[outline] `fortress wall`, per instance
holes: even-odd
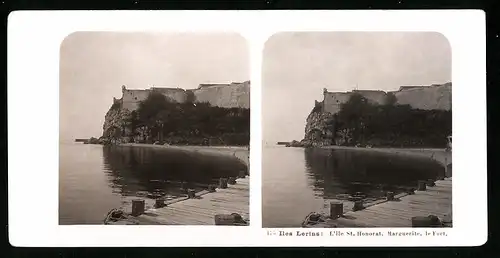
[[[231,99],[232,99],[231,103],[231,107],[235,107],[250,108],[250,83],[251,82],[248,81],[241,83],[232,83],[230,86],[232,94]]]
[[[209,86],[206,85],[192,91],[197,102],[207,102],[214,106],[217,106],[227,108],[239,107],[246,108],[250,108],[250,82],[248,81],[242,83],[220,84]],[[171,100],[175,101],[179,103],[183,103],[187,100],[188,94],[186,90],[178,88],[166,88],[152,87],[151,89],[139,90],[130,90],[122,87],[122,107],[131,111],[133,110],[137,110],[140,102],[146,99],[151,91],[156,91],[161,93]]]
[[[187,98],[187,94],[185,90],[184,89],[174,88],[152,88],[150,89],[159,92],[160,92],[164,95],[169,99],[178,103],[183,103],[185,102]]]
[[[351,95],[351,93],[341,92],[325,92],[324,95],[323,108],[323,112],[328,112],[334,114],[340,111],[340,105],[347,102],[349,99]]]
[[[402,105],[407,104],[412,106],[412,108],[429,110],[434,109],[447,110],[451,110],[451,83],[442,85],[408,89],[400,91],[394,92],[397,99],[397,103]]]
[[[403,105],[407,104],[416,109],[422,109],[429,110],[433,109],[446,110],[451,110],[452,83],[447,83],[442,85],[423,86],[401,87],[399,91],[391,92],[396,96],[397,104]],[[340,111],[340,105],[347,102],[353,93],[359,93],[373,103],[381,105],[385,104],[387,93],[383,91],[368,91],[362,90],[356,91],[350,92],[330,92],[324,91],[323,112],[328,112],[334,114]]]
[[[324,95],[324,103],[323,112],[328,112],[334,114],[340,111],[341,104],[346,103],[354,93],[358,93],[373,103],[381,105],[385,103],[386,99],[386,93],[382,91],[355,91],[351,92],[326,92]]]
[[[127,109],[132,111],[137,109],[140,101],[144,101],[148,97],[149,93],[149,91],[145,90],[128,90],[124,89],[126,90],[122,90],[122,108]]]
[[[250,93],[249,82],[242,83],[234,83],[223,85],[219,85],[206,87],[202,87],[193,91],[197,102],[207,102],[214,106],[217,106],[227,108],[232,108],[236,107],[249,108],[250,106]]]
[[[387,96],[387,93],[383,91],[367,91],[361,90],[357,91],[352,91],[361,95],[367,99],[371,102],[375,104],[381,105],[385,104]]]
[[[221,106],[221,98],[224,98],[229,99],[231,95],[230,96],[230,91],[227,91],[226,86],[211,86],[209,87],[205,87],[194,90],[193,92],[196,99],[196,102],[207,102],[211,104],[213,106]]]

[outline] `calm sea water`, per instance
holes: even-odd
[[[443,173],[443,168],[438,164],[425,158],[404,156],[374,152],[348,150],[305,149],[268,146],[263,149],[262,158],[263,163],[262,174],[263,182],[262,189],[263,215],[262,219],[263,227],[299,227],[305,217],[311,212],[321,210],[326,200],[333,199],[339,194],[353,194],[361,191],[371,197],[382,197],[389,190],[397,192],[403,187],[416,187],[417,181],[436,177],[439,173]]]
[[[146,206],[153,206],[155,196],[162,195],[173,198],[182,194],[182,186],[196,189],[215,182],[219,177],[237,176],[240,170],[246,170],[246,166],[235,158],[210,155],[204,155],[174,150],[138,147],[89,145],[78,143],[60,143],[59,224],[102,224],[104,218],[108,211],[114,208],[130,209],[131,200],[139,197],[146,200]]]

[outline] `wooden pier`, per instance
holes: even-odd
[[[233,178],[225,179],[221,179],[218,188],[205,190],[197,193],[188,191],[186,196],[163,202],[160,202],[162,207],[141,211],[144,207],[144,201],[138,200],[142,208],[139,208],[138,216],[125,215],[120,219],[113,221],[106,221],[105,224],[118,225],[216,225],[216,220],[219,221],[216,217],[230,217],[232,213],[241,216],[242,221],[233,225],[249,225],[249,176],[245,176],[237,179]],[[132,207],[132,214],[134,214],[134,207]]]
[[[421,182],[415,189],[419,189],[410,194],[412,191],[389,197],[383,200],[379,200],[369,203],[357,201],[358,203],[347,201],[330,200],[330,203],[325,205],[323,210],[319,212],[321,216],[317,222],[313,221],[302,225],[304,227],[318,228],[327,227],[436,227],[452,227],[452,177],[436,181]],[[440,220],[438,223],[432,224],[436,217]]]

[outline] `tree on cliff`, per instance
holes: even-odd
[[[191,90],[187,90],[186,93],[186,103],[194,103],[196,99],[196,98],[193,91]]]
[[[144,122],[153,124],[156,116],[163,110],[167,110],[175,106],[162,94],[154,91],[152,91],[145,100],[140,102],[137,112],[139,120]]]
[[[249,109],[212,107],[209,103],[196,103],[190,102],[189,95],[186,103],[180,103],[172,102],[160,93],[152,92],[145,101],[141,102],[137,111],[136,121],[133,121],[137,128],[147,128],[147,134],[160,141],[164,140],[165,138],[173,144],[204,144],[208,138],[218,142],[239,145],[247,145],[249,141],[250,121],[250,114]]]
[[[397,103],[397,99],[394,93],[390,92],[388,92],[386,96],[385,103],[385,105],[395,105]]]
[[[347,139],[351,139],[351,143],[347,140],[347,145],[364,144],[375,144],[387,146],[418,146],[441,147],[446,145],[446,136],[451,134],[451,112],[440,110],[423,110],[413,109],[408,105],[392,105],[388,103],[384,105],[371,104],[361,96],[357,95],[353,95],[350,100],[341,106],[341,110],[334,118],[335,121],[334,132],[335,137],[339,137],[341,142]],[[349,135],[345,135],[347,131]]]
[[[135,111],[135,110],[131,112],[129,117],[127,118],[126,123],[130,128],[130,131],[134,133],[140,124],[140,120],[139,122],[137,111]]]
[[[341,109],[336,118],[336,121],[338,128],[349,128],[352,133],[351,137],[354,141],[358,141],[364,134],[365,128],[371,117],[372,107],[366,98],[359,94],[355,93],[350,98],[346,103],[341,104]]]

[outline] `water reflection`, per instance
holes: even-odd
[[[150,197],[161,195],[178,196],[183,192],[182,188],[191,188],[198,189],[215,182],[221,177],[237,176],[240,170],[246,170],[246,165],[237,159],[232,157],[199,154],[191,152],[167,149],[159,149],[124,146],[103,146],[104,171],[108,176],[110,184],[114,191],[124,196],[137,195],[144,195]]]
[[[334,198],[339,194],[353,194],[357,192],[362,192],[366,194],[370,197],[380,197],[384,195],[386,191],[393,191],[397,192],[402,191],[401,187],[415,187],[418,180],[435,178],[438,174],[444,172],[442,166],[428,158],[414,157],[376,152],[349,150],[315,149],[306,149],[304,153],[307,172],[310,178],[310,185],[313,187],[316,194],[326,199]]]

